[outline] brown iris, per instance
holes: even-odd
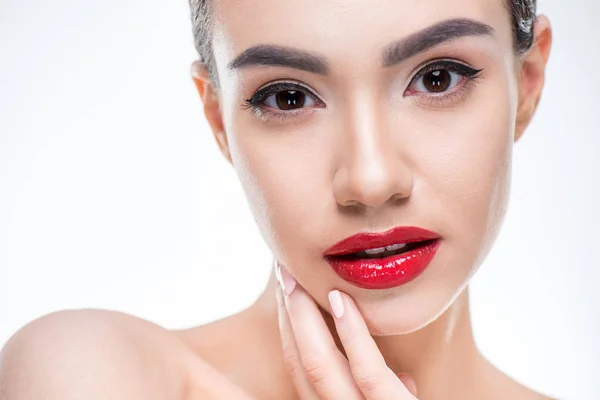
[[[451,81],[451,76],[449,71],[442,69],[436,70],[426,73],[423,77],[423,83],[425,87],[429,92],[436,93],[445,92],[450,87]]]
[[[289,110],[295,108],[299,108],[303,107],[306,99],[306,95],[303,92],[295,90],[286,90],[275,93],[275,95],[277,106],[282,110]]]

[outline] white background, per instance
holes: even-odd
[[[235,174],[220,155],[203,117],[201,104],[188,73],[194,54],[187,1],[129,0],[77,1],[73,0],[33,1],[0,0],[0,347],[21,325],[54,310],[95,307],[124,311],[175,329],[204,323],[237,311],[251,303],[263,288],[269,273],[270,253],[260,237]],[[508,213],[496,245],[471,284],[474,333],[481,349],[496,365],[527,386],[566,400],[600,399],[600,275],[597,257],[600,193],[600,138],[598,130],[600,82],[600,3],[594,0],[541,0],[540,10],[552,17],[555,39],[544,96],[532,126],[515,146],[512,193]]]

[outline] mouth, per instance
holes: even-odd
[[[358,287],[368,289],[386,289],[406,284],[419,276],[427,267],[433,259],[442,242],[441,236],[434,232],[417,227],[398,227],[381,233],[360,233],[349,237],[333,245],[323,253],[325,259],[339,276],[346,281]]]

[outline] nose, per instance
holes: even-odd
[[[377,208],[389,201],[394,201],[406,198],[412,193],[413,183],[413,177],[412,172],[403,158],[399,138],[394,136],[394,130],[389,128],[389,118],[385,118],[374,110],[365,110],[364,105],[360,112],[353,112],[350,122],[340,136],[343,143],[340,147],[342,150],[335,173],[333,181],[333,190],[335,199],[338,204],[344,206],[361,206],[369,208]]]

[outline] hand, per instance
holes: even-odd
[[[300,396],[301,400],[416,400],[416,387],[414,381],[408,376],[399,378],[386,364],[353,300],[346,294],[336,290],[329,292],[329,299],[334,315],[335,327],[348,359],[338,349],[314,299],[299,285],[284,267],[278,264],[276,270],[278,279],[277,296],[279,315],[279,325],[285,362]]]

